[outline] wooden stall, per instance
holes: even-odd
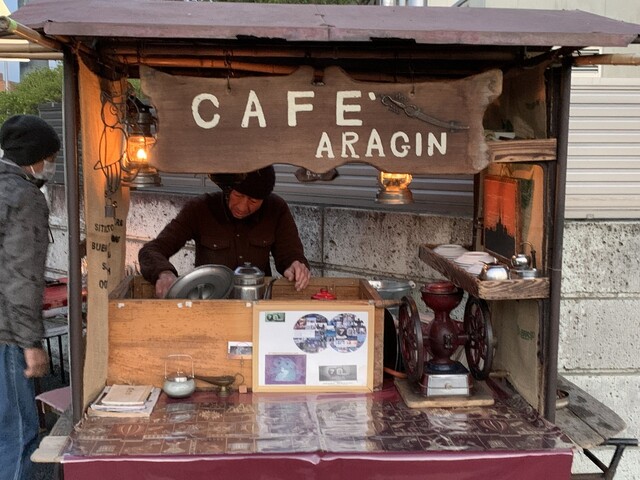
[[[140,468],[159,468],[147,455],[161,457],[163,473],[177,475],[238,474],[236,459],[246,460],[246,467],[266,468],[270,478],[348,478],[356,465],[372,476],[420,478],[427,472],[507,479],[517,469],[522,479],[570,477],[572,449],[567,433],[555,426],[562,242],[571,66],[576,51],[585,46],[625,46],[638,41],[640,27],[577,11],[219,3],[140,0],[31,2],[2,24],[6,32],[26,38],[43,50],[65,52],[65,142],[69,221],[73,418],[79,424],[64,467],[70,478],[105,478]],[[364,280],[318,278],[303,292],[295,292],[285,280],[274,283],[272,299],[249,302],[235,300],[181,301],[153,298],[153,289],[138,277],[123,279],[129,191],[123,180],[133,166],[127,165],[124,106],[131,93],[129,79],[140,79],[142,90],[158,114],[151,167],[171,173],[237,173],[276,163],[292,164],[320,174],[349,162],[368,163],[381,171],[417,174],[467,174],[475,177],[473,242],[467,248],[488,253],[506,266],[521,251],[536,262],[536,277],[481,280],[425,243],[419,258],[464,292],[476,321],[491,325],[500,347],[485,335],[480,347],[493,357],[492,368],[482,380],[492,404],[451,414],[438,409],[408,409],[382,376],[384,302]],[[163,358],[172,353],[192,353],[201,375],[242,374],[245,383],[256,385],[256,361],[228,357],[227,342],[259,342],[259,321],[266,305],[309,305],[309,295],[327,284],[338,293],[338,302],[372,312],[371,390],[368,394],[327,397],[316,391],[266,393],[224,401],[225,408],[202,396],[182,405],[161,398],[155,429],[142,422],[121,423],[82,417],[86,408],[107,384],[163,382]],[[88,311],[86,341],[81,330],[79,171],[83,179],[88,266]],[[106,473],[94,459],[101,454],[117,457]],[[218,417],[232,430],[241,411],[243,432],[222,432]],[[282,442],[273,447],[275,421]],[[180,465],[171,454],[193,456]],[[88,430],[105,433],[102,439],[84,435]],[[268,453],[281,453],[279,464]],[[180,423],[185,414],[190,430]]]

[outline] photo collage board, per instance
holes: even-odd
[[[375,309],[374,305],[316,301],[298,306],[294,303],[259,302],[254,305],[254,359],[253,391],[315,391],[320,392],[373,391],[373,365]]]

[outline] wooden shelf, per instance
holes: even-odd
[[[487,142],[489,149],[490,163],[496,163],[523,162],[552,161],[556,160],[556,153],[557,143],[554,137],[549,139],[517,140],[507,140],[491,141]]]
[[[459,267],[453,262],[433,252],[432,248],[427,245],[421,245],[419,251],[420,259],[439,272],[456,285],[475,297],[490,300],[535,299],[549,298],[549,279],[545,277],[532,279],[520,279],[497,281],[480,280]]]

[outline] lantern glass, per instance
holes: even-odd
[[[388,191],[399,191],[405,189],[407,189],[412,180],[412,175],[407,173],[390,173],[381,171],[379,175],[379,179],[380,185],[384,187]]]
[[[129,166],[135,168],[144,167],[149,165],[150,150],[155,143],[155,139],[151,136],[137,135],[129,135],[127,142],[127,161]]]
[[[380,171],[378,178],[379,188],[376,197],[376,202],[384,204],[408,204],[413,203],[413,196],[409,186],[412,180],[412,175],[408,173],[392,173]]]
[[[130,134],[127,140],[127,153],[123,165],[123,183],[130,188],[142,188],[162,185],[160,177],[156,169],[149,164],[150,151],[155,143],[155,138],[151,136],[139,134]]]

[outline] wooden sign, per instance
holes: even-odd
[[[158,116],[157,144],[152,152],[151,163],[161,171],[202,173],[251,171],[273,163],[291,164],[321,173],[346,163],[368,163],[384,171],[420,174],[435,173],[475,173],[489,164],[482,121],[487,106],[501,93],[502,75],[498,69],[462,79],[414,83],[380,83],[355,81],[337,67],[326,68],[322,82],[315,82],[312,67],[302,67],[291,75],[232,78],[207,78],[170,75],[147,67],[141,67],[142,90],[149,96]]]

